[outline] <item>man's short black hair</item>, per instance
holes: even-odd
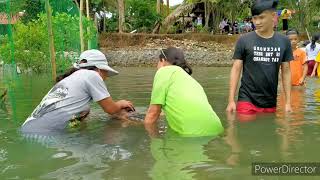
[[[275,11],[278,4],[278,0],[254,0],[254,2],[251,8],[252,17],[253,16],[259,15],[263,12],[267,10],[271,10]]]

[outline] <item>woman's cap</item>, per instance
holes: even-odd
[[[104,70],[108,72],[108,76],[113,76],[118,74],[120,73],[109,66],[105,55],[100,51],[99,50],[91,49],[92,50],[87,50],[81,53],[80,57],[79,58],[79,62],[82,60],[86,60],[86,63],[76,63],[75,62],[74,67],[79,69],[80,68],[94,66],[98,68],[99,69]]]
[[[251,10],[252,16],[256,16],[261,14],[262,13],[267,10],[276,10],[276,8],[278,4],[278,0],[255,0],[251,8]]]

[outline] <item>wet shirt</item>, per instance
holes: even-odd
[[[90,103],[92,100],[96,102],[104,99],[111,96],[110,95],[103,80],[97,72],[90,70],[79,70],[57,83],[48,93],[24,123],[21,128],[22,132],[39,133],[44,133],[51,132],[59,130],[63,130],[68,124],[70,120],[78,118],[83,114],[89,112],[90,108]]]
[[[154,80],[151,99],[151,104],[156,105],[161,105],[165,113],[168,124],[170,128],[181,135],[188,136],[210,136],[219,134],[224,131],[219,118],[213,110],[201,85],[181,68],[177,66],[167,66],[159,69],[156,74]]]
[[[289,61],[293,59],[293,55],[289,39],[285,36],[275,32],[273,37],[268,39],[263,38],[257,35],[256,32],[250,32],[240,37],[236,45],[235,52],[232,59],[239,59],[243,61],[243,69],[241,81],[241,85],[239,91],[238,97],[238,101],[246,101],[252,103],[258,107],[265,108],[275,107],[277,95],[278,79],[279,70],[281,63]]]
[[[303,75],[303,66],[306,62],[307,57],[305,52],[302,49],[298,48],[293,52],[294,58],[294,60],[292,61],[290,61],[291,79],[291,83],[293,86],[297,86],[300,85],[299,82],[300,79]]]

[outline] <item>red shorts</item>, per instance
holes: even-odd
[[[316,60],[310,60],[308,62],[307,60],[308,69],[307,74],[309,77],[312,73],[316,62],[314,61]],[[315,76],[317,76],[317,72],[316,70]]]
[[[237,104],[237,109],[236,107],[237,112],[237,116],[239,121],[245,122],[252,121],[256,120],[256,117],[257,113],[272,113],[276,112],[276,107],[268,108],[260,108],[256,106],[250,102],[243,101],[239,101]]]
[[[276,107],[268,108],[260,108],[256,106],[250,102],[243,101],[239,101],[237,104],[237,111],[238,113],[247,114],[265,113],[272,113],[276,112]]]

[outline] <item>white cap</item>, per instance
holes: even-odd
[[[99,50],[91,49],[92,50],[87,50],[81,53],[80,57],[79,58],[79,63],[75,63],[74,66],[76,68],[88,67],[93,66],[97,67],[99,69],[108,71],[108,76],[113,76],[118,74],[120,73],[109,66],[105,55],[100,51]],[[88,62],[84,63],[80,63],[81,60],[85,60]]]

